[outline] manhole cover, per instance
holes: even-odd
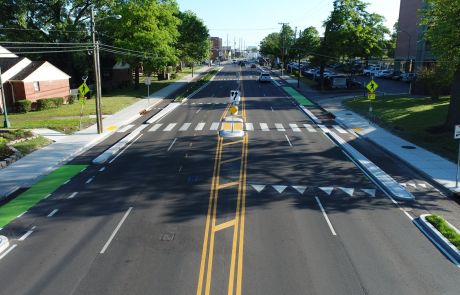
[[[407,149],[412,149],[412,150],[417,148],[413,146],[402,146],[402,148]]]
[[[164,233],[160,235],[160,240],[163,241],[172,241],[174,238],[175,234],[173,233]]]

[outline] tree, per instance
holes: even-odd
[[[110,37],[113,41],[113,45],[140,52],[145,52],[145,54],[120,55],[118,58],[128,62],[135,70],[135,85],[139,85],[139,78],[140,70],[142,66],[147,73],[151,73],[155,71],[160,71],[168,65],[173,65],[177,62],[176,50],[175,46],[179,37],[178,27],[180,23],[178,16],[179,12],[177,4],[174,0],[133,0],[129,1],[121,1],[114,7],[113,13],[123,16],[120,20],[107,19],[105,23],[105,27],[108,31],[112,32]]]
[[[281,30],[279,34],[279,47],[281,52],[280,53],[282,59],[283,67],[287,67],[286,66],[289,60],[293,57],[291,52],[291,48],[293,47],[295,40],[295,33],[293,29],[288,25],[287,24],[283,24]]]
[[[305,58],[312,55],[313,53],[317,51],[320,45],[320,37],[318,32],[315,27],[307,27],[304,31],[300,32],[300,35],[295,41],[292,52],[293,56],[301,58]]]
[[[397,34],[399,25],[398,22],[396,22],[393,27],[392,31],[388,40],[386,40],[386,46],[385,44],[386,53],[387,57],[392,58],[396,57],[395,56],[396,43],[397,39]]]
[[[181,62],[191,63],[192,67],[192,76],[193,74],[193,66],[195,62],[203,61],[209,57],[211,45],[209,41],[209,31],[203,21],[196,16],[196,14],[191,11],[179,12],[179,18],[182,19],[178,29],[180,34],[177,44],[178,55]]]
[[[422,23],[427,28],[425,36],[426,40],[431,45],[431,49],[438,59],[438,62],[443,64],[450,69],[453,73],[450,102],[447,117],[442,129],[445,130],[452,130],[456,124],[460,124],[460,28],[458,24],[460,23],[460,1],[444,0],[427,0],[427,8],[421,11]]]
[[[278,33],[271,33],[265,37],[260,43],[259,48],[260,46],[260,50],[259,50],[261,54],[268,57],[273,60],[275,58],[279,56],[281,50],[279,46],[280,34]]]

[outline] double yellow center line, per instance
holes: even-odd
[[[214,164],[214,168],[211,185],[205,229],[201,261],[196,295],[200,295],[204,294],[209,295],[211,291],[213,260],[215,233],[233,227],[232,250],[230,260],[230,265],[228,281],[228,295],[234,295],[235,294],[240,295],[242,291],[243,257],[245,216],[247,166],[248,148],[248,137],[246,134],[241,140],[224,142],[224,138],[218,136]],[[235,218],[220,224],[216,224],[216,219],[219,191],[233,186],[237,186],[237,201],[235,213]],[[236,161],[240,161],[239,177],[238,181],[220,184],[220,176],[221,166]],[[241,144],[241,156],[231,160],[222,161],[222,156],[225,146]],[[242,104],[241,117],[246,121],[245,99],[241,96],[241,106]],[[222,120],[227,114],[229,107],[228,105],[221,118]]]

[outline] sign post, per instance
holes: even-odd
[[[84,82],[78,87],[79,95],[79,102],[81,106],[80,113],[80,121],[79,125],[80,131],[82,128],[82,121],[84,105],[86,104],[86,100],[85,95],[89,92],[89,88],[86,83],[87,77],[86,75],[83,79]]]
[[[460,171],[460,142],[459,140],[458,158],[457,162],[456,179],[456,188],[458,188],[459,175]],[[460,139],[460,125],[456,125],[455,127],[454,138],[455,139]]]
[[[148,91],[148,95],[147,95],[149,106],[150,104],[150,97],[149,88],[151,84],[151,77],[146,77],[144,81],[144,84],[147,85]]]

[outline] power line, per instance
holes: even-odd
[[[29,45],[27,44],[34,45],[92,45],[92,43],[86,43],[78,42],[80,43],[74,42],[44,42],[20,41],[0,41],[0,44],[22,44]]]
[[[23,31],[37,31],[46,33],[47,32],[67,32],[76,33],[80,33],[83,31],[79,30],[62,30],[52,29],[48,30],[40,29],[20,28],[12,28],[0,27],[0,30],[6,30]]]
[[[88,51],[88,49],[77,49],[73,50],[59,50],[41,51],[36,51],[18,52],[4,53],[0,53],[0,57],[3,55],[9,55],[13,54],[17,55],[30,54],[39,54],[58,53],[62,53],[75,52],[79,52]]]

